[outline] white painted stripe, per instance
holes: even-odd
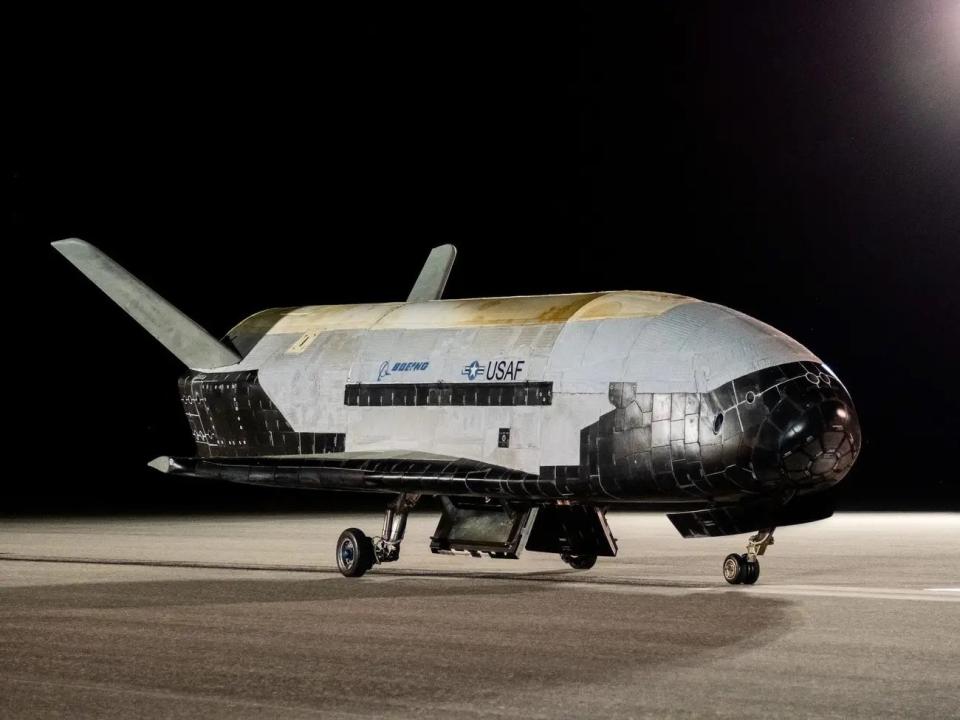
[[[889,600],[960,603],[960,596],[951,594],[940,594],[908,589],[886,588],[864,588],[859,590],[845,587],[823,586],[705,586],[693,587],[671,586],[665,583],[657,584],[653,580],[643,584],[588,582],[578,581],[557,582],[564,587],[597,591],[654,594],[684,595],[708,593],[744,593],[754,595],[833,598],[841,598],[855,600]]]
[[[960,598],[949,595],[925,594],[921,591],[897,588],[867,588],[859,589],[825,586],[754,586],[747,588],[730,588],[726,591],[744,591],[759,594],[860,599],[901,600],[947,602],[960,602]]]

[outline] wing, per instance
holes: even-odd
[[[494,496],[518,493],[505,491],[509,483],[521,484],[537,477],[525,472],[468,459],[422,453],[397,451],[370,453],[333,453],[309,456],[219,457],[159,457],[149,463],[150,467],[170,475],[217,479],[241,483],[281,487],[362,492],[411,492],[434,495],[471,495]]]
[[[94,246],[80,239],[73,238],[53,242],[52,246],[182,362],[190,368],[213,368],[232,365],[240,361],[238,355],[213,338],[206,330]]]

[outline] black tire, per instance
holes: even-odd
[[[725,580],[731,584],[739,584],[743,583],[746,576],[746,555],[730,554],[725,559],[723,565],[723,575]]]
[[[587,570],[593,567],[596,563],[597,559],[597,555],[575,555],[566,553],[562,553],[561,559],[573,568],[580,570]]]
[[[350,528],[342,532],[336,545],[336,560],[338,569],[346,577],[359,577],[372,567],[375,561],[373,543],[360,529]]]
[[[760,574],[760,565],[758,561],[745,563],[746,572],[743,581],[744,584],[752,585],[756,583]]]

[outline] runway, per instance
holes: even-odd
[[[0,713],[1,717],[378,717],[459,718],[492,717],[851,717],[958,716],[960,686],[960,514],[843,514],[818,523],[778,529],[756,587],[728,586],[719,574],[722,558],[743,548],[746,536],[684,541],[662,515],[610,513],[621,552],[588,572],[570,570],[554,556],[530,553],[515,561],[432,555],[427,546],[437,518],[430,513],[411,515],[400,563],[375,569],[359,581],[342,578],[334,569],[333,547],[340,530],[354,525],[376,534],[380,515],[315,515],[3,520],[0,524]]]

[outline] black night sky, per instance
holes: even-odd
[[[126,30],[97,37],[75,27],[45,30],[14,64],[8,218],[5,451],[14,461],[2,478],[2,507],[19,512],[338,508],[352,500],[339,496],[171,480],[144,467],[157,454],[193,454],[177,394],[179,364],[47,245],[73,235],[94,243],[217,335],[262,307],[404,299],[431,245],[453,242],[460,252],[446,295],[460,297],[628,289],[667,290],[725,304],[768,322],[812,348],[843,378],[859,409],[865,443],[861,458],[838,492],[845,507],[958,507],[957,375],[960,364],[960,5],[947,1],[911,2],[644,4],[643,14],[601,16],[556,7],[410,13],[369,9],[350,17],[268,18],[259,16],[122,18]]]

